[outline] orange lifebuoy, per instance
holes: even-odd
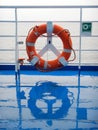
[[[37,53],[35,48],[36,40],[39,38],[37,37],[43,36],[44,33],[47,33],[47,24],[42,24],[38,26],[36,26],[32,29],[30,30],[26,39],[26,50],[29,58],[29,62],[30,61],[32,65],[36,66],[36,68],[43,71],[47,71],[54,70],[60,68],[64,66],[66,66],[66,65],[71,54],[72,47],[72,43],[70,35],[68,30],[64,29],[60,26],[55,24],[53,25],[53,29],[51,34],[57,35],[62,41],[63,45],[63,48],[62,53],[58,53],[57,56],[58,55],[56,59],[47,61],[43,59],[40,55],[40,53]],[[52,45],[51,40],[46,44],[49,44],[46,47],[46,48],[51,46],[52,46],[52,50],[54,48],[55,51],[57,51],[56,48]],[[46,37],[51,37],[54,35],[49,35]],[[45,48],[43,49],[45,50]]]

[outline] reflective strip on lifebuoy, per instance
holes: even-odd
[[[26,39],[26,49],[29,59],[29,60],[33,66],[35,65],[37,69],[41,70],[45,70],[48,71],[60,68],[67,65],[68,60],[71,54],[72,47],[72,43],[71,38],[68,31],[67,31],[58,25],[54,24],[53,26],[50,22],[48,26],[46,25],[48,24],[44,24],[37,26],[36,26],[31,30],[30,31],[28,34],[27,38]],[[38,37],[44,35],[42,34],[47,33],[47,42],[48,44],[38,53],[36,52],[35,47],[36,41]],[[56,35],[62,40],[63,48],[62,53],[61,53],[56,49],[52,43],[52,34]],[[58,57],[54,60],[48,61],[46,61],[40,57],[48,50],[48,48],[54,52],[54,54]]]

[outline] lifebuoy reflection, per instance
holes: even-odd
[[[35,86],[34,85],[29,93],[28,107],[30,110],[33,116],[37,119],[57,119],[65,117],[67,114],[69,109],[73,102],[74,96],[73,98],[73,93],[68,91],[68,89],[64,86],[60,86],[56,83],[51,82],[47,81],[43,81],[45,82],[37,82]]]

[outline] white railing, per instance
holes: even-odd
[[[59,24],[65,28],[69,29],[71,33],[71,35],[73,43],[73,48],[75,49],[77,58],[74,62],[70,63],[70,65],[78,65],[80,69],[81,64],[82,65],[89,65],[87,66],[93,65],[98,66],[98,16],[95,14],[98,13],[98,6],[0,6],[0,11],[2,15],[1,17],[0,15],[0,29],[1,27],[0,36],[0,54],[0,64],[16,64],[17,67],[17,59],[20,57],[27,57],[25,48],[25,41],[28,32],[31,27],[36,25],[37,24],[44,23],[48,21]],[[89,35],[87,33],[83,35],[82,28],[82,24],[83,22],[87,22],[92,24],[92,29]],[[22,40],[24,44],[18,44]],[[49,11],[54,12],[49,14]],[[87,16],[88,11],[89,12],[89,16]],[[28,64],[27,62],[24,64]]]

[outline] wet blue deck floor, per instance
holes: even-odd
[[[81,71],[80,76],[78,71],[67,71],[63,70],[65,71],[58,71],[46,73],[44,73],[36,71],[21,71],[21,79],[20,77],[21,82],[20,87],[18,85],[16,88],[15,76],[15,72],[13,71],[0,71],[0,130],[83,130],[97,130],[98,128],[98,71]]]

